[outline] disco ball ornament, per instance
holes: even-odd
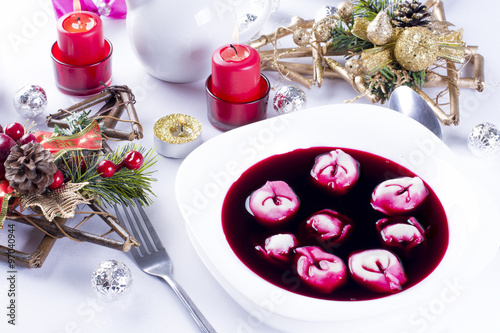
[[[93,272],[91,280],[93,289],[101,296],[111,299],[122,294],[129,289],[132,284],[132,276],[130,270],[123,262],[115,260],[109,260],[100,263]]]
[[[472,153],[477,156],[482,157],[488,157],[493,155],[499,151],[500,147],[500,130],[494,125],[487,122],[476,125],[473,127],[469,135],[467,140],[468,146]]]
[[[47,106],[47,96],[43,88],[37,85],[25,85],[16,92],[13,98],[13,102],[15,110],[24,118],[33,118],[39,115],[45,111]]]
[[[98,10],[98,13],[103,16],[109,16],[111,12],[111,5],[109,2],[109,0],[108,1],[104,0],[96,0],[95,3]]]
[[[277,91],[273,101],[273,105],[275,110],[278,114],[285,114],[297,111],[306,107],[307,103],[306,95],[304,91],[298,87],[293,85],[290,85],[282,87]]]

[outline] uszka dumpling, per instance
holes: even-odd
[[[329,189],[333,193],[340,195],[346,194],[357,181],[359,177],[359,163],[351,156],[340,149],[336,149],[326,154],[320,155],[316,158],[315,163],[311,171],[311,175],[318,184]]]
[[[381,249],[374,249],[359,252],[351,255],[348,260],[348,268],[353,279],[359,284],[369,290],[381,293],[396,293],[402,290],[402,286],[406,283],[407,279],[404,269],[400,261],[396,255],[389,251]]]
[[[249,198],[247,207],[250,212],[258,221],[267,226],[271,227],[280,225],[283,223],[296,213],[299,207],[299,200],[297,196],[288,184],[283,181],[267,181],[266,184],[252,193]]]
[[[371,204],[374,209],[383,213],[389,216],[396,216],[411,213],[421,205],[428,195],[428,191],[422,180],[418,177],[402,177],[384,181],[377,186],[372,193]]]

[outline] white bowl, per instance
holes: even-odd
[[[477,189],[455,167],[458,163],[451,151],[433,134],[417,122],[394,111],[381,107],[362,105],[330,105],[312,109],[308,109],[259,122],[224,133],[206,142],[187,157],[179,169],[176,181],[176,196],[194,247],[210,271],[226,291],[244,308],[268,325],[289,332],[299,332],[331,329],[331,325],[352,324],[362,325],[362,319],[375,316],[384,313],[403,315],[442,292],[443,286],[466,279],[485,265],[498,249],[498,212],[477,197]],[[389,159],[407,168],[422,178],[437,194],[446,212],[449,230],[449,245],[441,262],[431,274],[416,285],[400,293],[377,299],[364,301],[332,301],[318,299],[296,294],[277,287],[255,274],[237,258],[227,242],[222,228],[221,217],[222,206],[226,193],[235,180],[248,168],[267,157],[305,147],[326,146],[352,148],[375,154]],[[479,236],[478,220],[488,232]]]

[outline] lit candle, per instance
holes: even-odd
[[[215,96],[225,101],[243,103],[254,101],[260,98],[260,57],[258,52],[249,46],[245,45],[234,45],[230,44],[219,48],[214,53],[212,59],[212,91]]]
[[[166,157],[177,158],[184,158],[201,143],[201,123],[195,118],[187,115],[177,114],[173,114],[163,117],[156,121],[153,128],[154,138],[158,153]]]
[[[101,19],[95,14],[91,12],[79,11],[74,11],[63,16],[59,19],[57,24],[58,38],[57,42],[60,53],[60,61],[73,65],[87,65],[99,62],[105,58],[107,54],[105,44]]]

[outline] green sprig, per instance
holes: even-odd
[[[348,57],[355,53],[360,53],[362,50],[374,47],[373,43],[366,40],[360,38],[352,34],[348,25],[346,30],[346,27],[342,22],[338,22],[332,29],[332,36],[330,42],[330,49],[339,54],[343,54],[348,53]]]
[[[425,70],[414,72],[406,70],[397,64],[384,67],[378,73],[378,75],[369,76],[365,76],[366,87],[371,87],[371,93],[377,97],[383,103],[388,99],[397,86],[398,76],[395,72],[405,73],[405,79],[403,79],[402,85],[410,87],[422,87],[427,81],[427,74]]]
[[[374,19],[377,15],[380,12],[387,9],[390,17],[392,13],[392,7],[393,3],[398,3],[402,0],[360,0],[355,3],[354,10],[354,15],[357,17],[365,17],[370,21]]]
[[[151,196],[155,196],[151,189],[152,182],[157,180],[151,177],[154,172],[149,169],[158,161],[158,155],[154,154],[154,149],[147,150],[143,147],[136,144],[128,144],[105,156],[101,154],[91,154],[85,157],[86,170],[82,170],[79,160],[84,157],[81,152],[73,152],[69,153],[64,161],[65,166],[65,170],[73,183],[79,183],[86,182],[88,183],[83,189],[86,195],[95,199],[98,203],[104,207],[111,206],[115,204],[134,205],[132,199],[136,199],[143,205],[148,205],[152,203]],[[117,165],[123,158],[126,153],[131,150],[135,150],[141,153],[144,158],[144,164],[137,170],[131,170],[123,168],[115,172],[114,176],[107,178],[101,177],[97,170],[97,165],[103,159],[108,159]]]

